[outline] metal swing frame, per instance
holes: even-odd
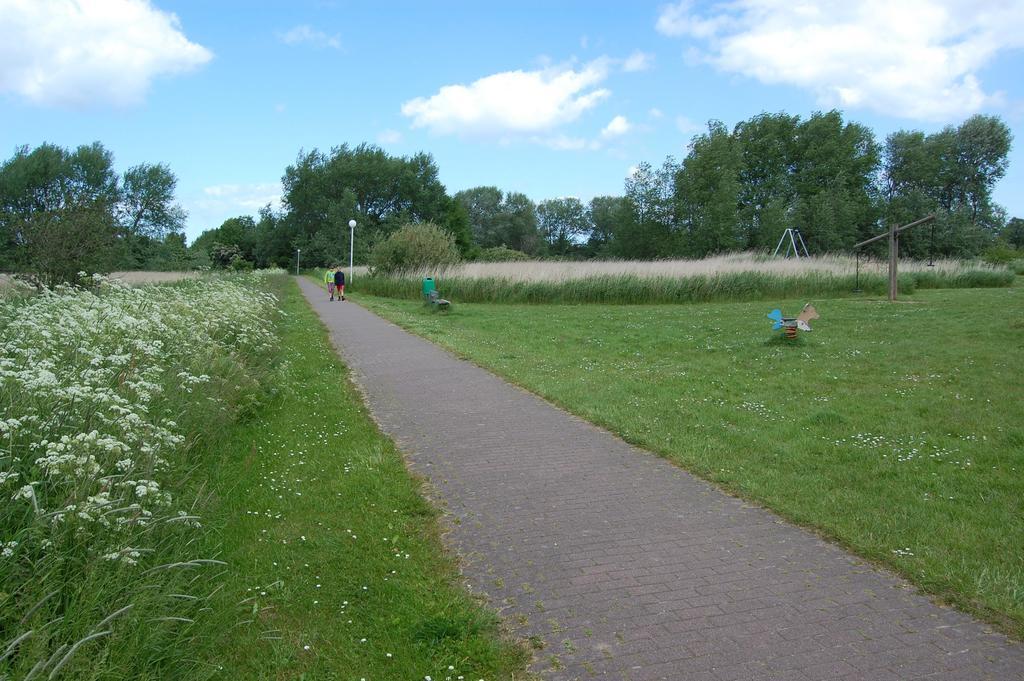
[[[772,256],[778,256],[780,251],[785,243],[786,248],[783,257],[789,257],[791,253],[798,259],[802,257],[810,257],[807,247],[798,228],[787,228],[782,235]],[[803,252],[801,253],[801,247]]]

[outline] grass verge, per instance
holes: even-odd
[[[815,300],[821,319],[794,343],[783,342],[765,317],[771,306],[795,315],[805,300],[682,306],[580,306],[468,304],[458,299],[451,313],[438,316],[416,302],[356,295],[359,303],[644,448],[655,451],[699,475],[841,542],[861,555],[891,567],[924,590],[991,621],[1015,637],[1024,638],[1024,446],[1024,383],[1019,379],[1024,356],[1024,288],[922,291],[912,301],[895,304],[866,299]]]
[[[525,679],[526,652],[500,635],[497,618],[459,587],[457,568],[441,548],[437,512],[422,498],[420,483],[409,474],[399,453],[370,419],[319,322],[294,283],[281,278],[273,284],[284,312],[280,328],[284,364],[278,381],[280,397],[261,409],[254,420],[235,429],[210,466],[210,487],[214,498],[205,522],[219,531],[209,540],[229,567],[218,607],[238,623],[226,634],[210,631],[217,648],[208,657],[219,678],[384,680],[399,679]]]

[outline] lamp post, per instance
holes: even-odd
[[[351,287],[353,275],[353,264],[354,242],[354,230],[357,224],[356,220],[350,219],[348,225],[350,228],[350,255],[349,278],[349,284]]]
[[[300,266],[301,249],[297,249],[297,257],[296,272],[296,276],[299,276]]]

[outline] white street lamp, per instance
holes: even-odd
[[[296,272],[296,276],[300,275],[299,274],[300,267],[300,263],[301,249],[297,249],[297,257]]]
[[[357,221],[351,218],[347,225],[350,227],[350,256],[349,279],[348,283],[351,288],[353,276],[353,263],[354,241],[354,230],[357,225]]]

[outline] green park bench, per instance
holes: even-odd
[[[427,277],[423,279],[422,288],[422,293],[425,305],[429,305],[433,310],[448,311],[451,304],[448,300],[441,298],[439,292],[436,288],[435,281],[432,277]]]

